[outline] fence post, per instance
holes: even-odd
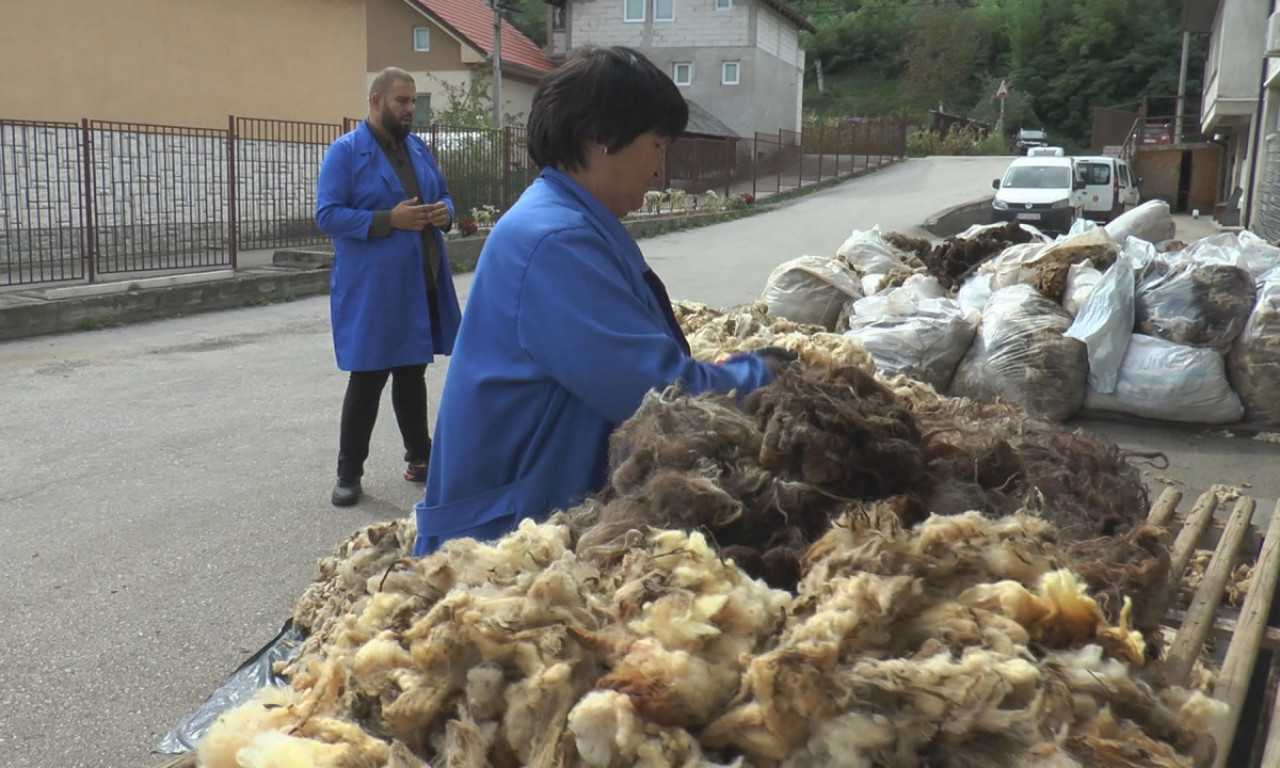
[[[91,131],[88,118],[82,118],[81,129],[81,139],[84,169],[82,186],[84,198],[85,246],[86,273],[88,282],[93,284],[96,279],[96,236],[94,194],[94,173]]]
[[[700,183],[700,148],[702,143],[702,139],[693,139],[692,176],[692,183],[693,189],[691,191],[694,195],[698,194]]]
[[[725,198],[727,201],[731,194],[732,186],[734,179],[735,165],[736,143],[729,140],[724,140],[720,142],[724,149],[724,157],[722,161],[722,168],[725,173]]]
[[[779,129],[777,137],[777,150],[776,154],[777,162],[777,174],[776,192],[781,194],[782,190],[783,146],[783,130]]]
[[[237,150],[236,133],[237,123],[234,115],[229,115],[228,120],[227,149],[227,188],[229,257],[231,270],[237,269],[238,263],[239,212],[238,208],[237,189],[236,158]]]
[[[757,190],[758,154],[759,147],[758,142],[759,135],[757,132],[752,140],[752,145],[751,149],[752,153],[751,166],[752,188],[752,196],[756,198]]]
[[[818,163],[817,182],[821,183],[823,176],[824,156],[825,122],[819,122],[817,126],[818,128]]]
[[[798,145],[799,165],[798,172],[797,187],[803,189],[803,168],[805,160],[804,133],[804,125],[802,121],[798,137]]]
[[[500,195],[500,203],[501,209],[504,213],[510,206],[511,172],[511,126],[505,126],[502,130],[502,157],[503,167],[500,176],[502,180],[502,187]]]

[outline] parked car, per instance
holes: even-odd
[[[1030,224],[1048,233],[1065,233],[1082,213],[1085,185],[1076,175],[1074,157],[1026,157],[1013,160],[1002,178],[993,180],[993,187],[996,191],[992,204],[992,221],[1006,221],[1013,220]]]
[[[1039,147],[1048,146],[1047,134],[1043,130],[1035,129],[1020,129],[1017,135],[1015,144],[1019,152],[1025,155],[1032,147]]]
[[[1141,139],[1143,144],[1169,144],[1173,143],[1173,132],[1172,125],[1168,123],[1144,123]]]
[[[1118,158],[1105,156],[1076,157],[1076,175],[1085,182],[1083,213],[1085,217],[1106,223],[1122,213],[1136,206],[1140,201],[1138,186],[1140,180],[1134,174],[1128,162]]]

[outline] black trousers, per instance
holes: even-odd
[[[370,371],[354,371],[350,373],[342,408],[337,473],[339,478],[352,480],[362,476],[364,463],[368,456],[370,440],[377,416],[382,392],[389,377],[392,381],[391,400],[405,449],[405,461],[410,463],[427,462],[430,456],[431,444],[428,427],[428,415],[425,364]]]

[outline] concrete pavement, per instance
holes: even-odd
[[[0,642],[8,655],[0,670],[0,765],[10,768],[87,768],[155,765],[147,750],[249,654],[274,634],[316,572],[315,561],[360,525],[405,516],[423,491],[400,479],[402,448],[387,404],[377,425],[365,477],[366,499],[356,508],[340,511],[328,506],[344,377],[334,369],[324,295],[109,329],[0,342],[3,436],[0,440],[0,550]],[[742,220],[645,239],[640,245],[676,297],[722,306],[753,300],[776,263],[806,253],[834,253],[852,228],[880,227],[923,236],[919,225],[929,213],[980,197],[1008,162],[1003,157],[912,160]],[[1202,429],[1100,422],[1095,427],[1125,445],[1157,447],[1170,455],[1170,468],[1149,473],[1182,480],[1190,493],[1211,483],[1249,484],[1268,512],[1280,494],[1276,444],[1216,436]],[[433,406],[448,364],[444,359],[427,371]],[[471,276],[456,280],[465,300]]]

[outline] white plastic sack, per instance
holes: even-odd
[[[1146,418],[1192,423],[1219,424],[1240,421],[1244,412],[1240,399],[1228,384],[1222,355],[1215,350],[1188,346],[1141,334],[1133,334],[1123,359],[1114,393],[1106,394],[1089,389],[1084,404],[1086,409],[1118,412]]]
[[[970,349],[957,367],[949,389],[951,395],[988,401],[1001,397],[1020,405],[1035,417],[1063,420],[1074,414],[1082,404],[1086,387],[1087,353],[1084,343],[1062,335],[1073,320],[1060,305],[1041,296],[1031,286],[1017,285],[994,292],[982,315],[981,325]]]
[[[1280,276],[1265,282],[1258,293],[1256,304],[1243,330],[1236,340],[1227,358],[1228,379],[1239,395],[1250,418],[1275,424],[1280,423]]]
[[[961,239],[974,239],[986,232],[1005,228],[1009,222],[1001,222],[987,225],[973,225],[954,237]],[[1049,237],[1035,227],[1024,222],[1018,222],[1018,226],[1030,234],[1041,244],[1046,244],[1053,241],[1053,238]]]
[[[942,392],[946,388],[959,361],[969,349],[976,329],[976,316],[967,315],[955,299],[924,295],[926,282],[911,286],[903,286],[855,302],[855,315],[849,319],[850,329],[844,335],[858,340],[872,357],[878,369],[887,374],[901,373],[925,382]]]
[[[1198,263],[1220,263],[1239,267],[1247,271],[1256,283],[1261,283],[1267,274],[1280,263],[1280,248],[1274,247],[1251,232],[1246,230],[1239,233],[1224,232],[1201,238],[1182,250],[1169,255],[1170,259],[1182,258]]]
[[[1102,272],[1092,266],[1088,262],[1073,265],[1069,268],[1066,289],[1063,300],[1063,305],[1070,315],[1076,316],[1087,298],[1102,276]]]
[[[993,291],[991,284],[993,276],[991,273],[979,273],[972,274],[962,285],[957,292],[956,299],[967,314],[981,314],[988,302]]]
[[[1123,243],[1131,236],[1155,243],[1173,239],[1176,233],[1176,225],[1171,215],[1169,204],[1162,200],[1152,200],[1141,204],[1119,216],[1103,227],[1115,242]]]
[[[820,325],[830,331],[835,328],[843,305],[847,300],[861,298],[861,289],[857,276],[837,259],[814,256],[802,256],[779,265],[769,277],[761,297],[768,307],[769,314],[797,322]]]
[[[837,257],[860,274],[884,274],[895,269],[907,269],[907,266],[900,256],[900,252],[884,239],[878,226],[866,231],[854,230],[837,251]]]
[[[1014,285],[1030,284],[1035,275],[1034,264],[1043,250],[1049,246],[1040,242],[1033,241],[1028,243],[1016,244],[1008,247],[997,256],[981,264],[978,272],[991,275],[991,286],[994,291]]]
[[[1104,273],[1064,335],[1084,341],[1088,351],[1089,372],[1088,379],[1090,388],[1100,393],[1113,393],[1117,385],[1118,372],[1124,358],[1134,326],[1135,304],[1135,280],[1133,267],[1128,259],[1120,258]]]
[[[1100,228],[1098,223],[1090,219],[1080,218],[1082,219],[1075,219],[1066,233],[1058,240],[1069,239],[1077,235]]]

